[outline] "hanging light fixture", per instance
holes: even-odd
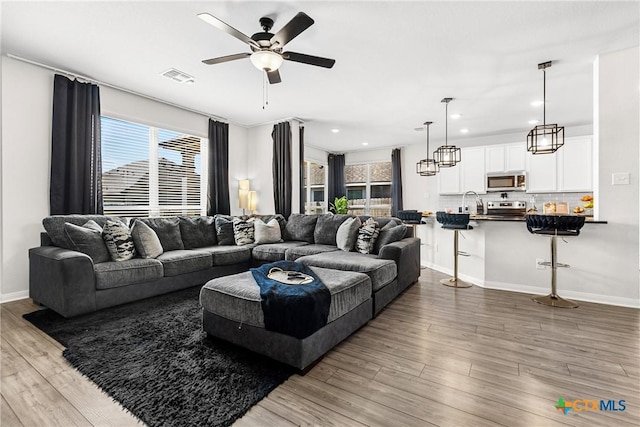
[[[527,135],[527,150],[535,154],[546,154],[555,152],[559,148],[564,145],[564,127],[553,124],[546,124],[546,68],[551,67],[552,61],[542,63],[538,64],[538,69],[543,71],[543,124],[535,126]]]
[[[461,149],[453,145],[449,146],[448,143],[448,103],[454,99],[452,98],[443,98],[441,102],[445,103],[445,145],[441,146],[436,150],[434,152],[434,161],[438,164],[439,168],[450,167],[454,166],[461,161]]]
[[[438,164],[434,159],[430,159],[429,156],[430,152],[429,147],[429,126],[434,122],[428,121],[424,123],[426,135],[426,158],[421,160],[416,163],[416,172],[421,176],[435,176],[439,172],[439,168]]]

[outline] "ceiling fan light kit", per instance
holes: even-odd
[[[434,151],[433,156],[435,161],[438,165],[439,168],[453,167],[454,166],[461,162],[461,149],[453,145],[448,145],[448,103],[454,99],[452,98],[443,98],[441,102],[445,103],[445,144]]]
[[[253,65],[259,70],[269,72],[278,70],[282,64],[284,60],[282,56],[272,51],[268,50],[259,50],[250,55],[250,59]]]
[[[538,64],[538,69],[543,71],[543,124],[535,126],[527,135],[527,150],[533,154],[549,154],[554,152],[564,145],[564,127],[553,124],[546,124],[546,68],[551,67],[552,61],[542,63]]]
[[[428,121],[424,123],[426,135],[426,148],[427,158],[423,159],[416,163],[416,172],[421,176],[435,176],[439,171],[439,167],[437,162],[433,159],[429,159],[429,127],[433,122]]]

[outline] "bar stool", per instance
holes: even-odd
[[[440,283],[447,286],[458,288],[467,288],[472,286],[470,283],[463,281],[458,278],[458,255],[467,256],[469,255],[458,250],[458,246],[459,230],[470,230],[474,228],[468,225],[469,223],[469,214],[451,214],[444,212],[436,212],[436,218],[438,222],[442,224],[442,229],[454,230],[454,273],[453,277],[440,280]]]
[[[556,279],[557,268],[562,267],[571,267],[567,264],[557,263],[557,237],[574,236],[578,236],[586,218],[582,216],[562,215],[545,215],[527,214],[525,218],[528,231],[534,234],[550,236],[551,248],[551,261],[540,263],[551,267],[551,294],[536,296],[532,298],[535,302],[546,305],[563,308],[577,308],[578,304],[572,301],[562,298],[557,294]]]

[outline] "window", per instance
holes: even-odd
[[[145,216],[206,215],[206,174],[202,173],[202,157],[206,149],[206,138],[201,138],[168,130],[102,116],[101,120],[102,134],[103,193],[105,214],[130,217]]]
[[[316,163],[311,161],[304,161],[304,188],[306,196],[305,211],[306,214],[322,214],[327,212],[326,195],[327,189],[325,184],[326,182],[326,174],[327,168],[325,164]]]
[[[362,164],[345,165],[345,180],[347,188],[347,197],[349,205],[349,213],[357,215],[386,216],[391,216],[391,162],[384,162],[380,163]]]

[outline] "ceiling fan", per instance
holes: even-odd
[[[288,23],[275,34],[269,32],[275,22],[270,18],[262,17],[259,21],[264,32],[258,32],[249,37],[221,20],[208,13],[201,13],[197,15],[202,20],[249,45],[252,52],[241,53],[203,60],[205,64],[211,65],[250,57],[252,63],[260,70],[265,71],[270,84],[281,83],[281,78],[278,70],[284,60],[292,61],[327,68],[332,68],[336,60],[293,52],[282,52],[284,46],[313,24],[314,20],[304,13],[300,12],[288,22]]]

